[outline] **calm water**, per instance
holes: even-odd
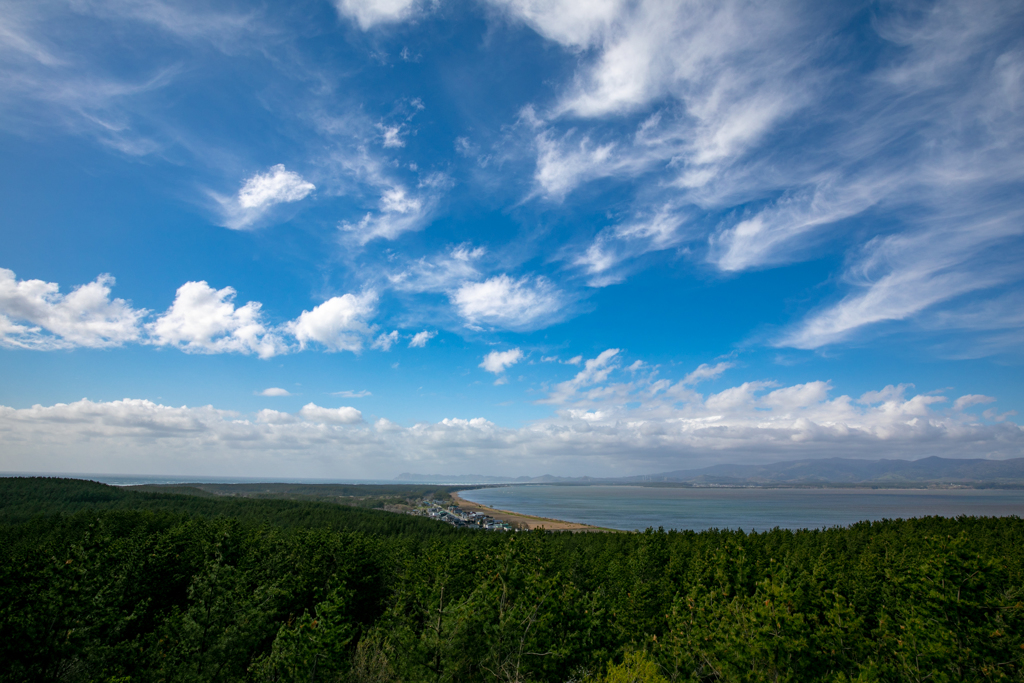
[[[632,486],[569,486],[531,485],[459,491],[463,498],[486,506],[539,516],[626,530],[662,527],[680,529],[737,528],[748,530],[814,528],[849,525],[858,521],[918,517],[933,515],[1024,516],[1024,490],[919,490],[656,488]]]

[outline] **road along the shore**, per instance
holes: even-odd
[[[550,531],[595,532],[617,532],[620,530],[599,527],[561,520],[531,516],[509,511],[492,508],[472,502],[461,497],[456,493],[450,494],[456,505],[468,512],[478,512],[504,522],[529,529],[542,529]]]

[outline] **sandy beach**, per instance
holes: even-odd
[[[452,493],[451,497],[461,509],[471,512],[479,512],[498,520],[525,527],[531,530],[536,529],[544,529],[550,531],[598,532],[611,532],[617,530],[554,519],[536,517],[499,509],[495,509],[472,502],[460,497],[457,493]]]

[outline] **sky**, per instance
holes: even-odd
[[[863,2],[589,0],[300,0],[261,3],[162,0],[0,0],[0,471],[384,479],[403,474],[626,476],[708,466],[812,458],[1024,457],[1024,4],[1010,0]]]

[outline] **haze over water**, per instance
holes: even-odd
[[[525,514],[624,530],[653,528],[703,530],[713,528],[724,528],[762,531],[776,527],[791,529],[845,526],[859,521],[932,516],[1024,516],[1024,490],[985,490],[963,489],[938,490],[700,488],[661,488],[630,486],[579,486],[523,485],[462,491],[460,496],[475,503]]]

